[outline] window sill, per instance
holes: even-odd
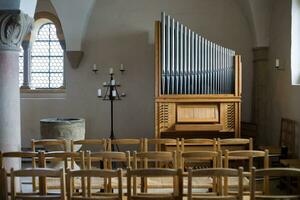
[[[65,99],[66,95],[66,90],[65,88],[51,89],[34,89],[20,88],[20,95],[21,99]]]
[[[34,89],[20,88],[20,93],[31,93],[29,94],[36,93],[44,94],[51,93],[49,94],[58,93],[65,93],[66,89],[65,91],[65,88],[51,89]]]

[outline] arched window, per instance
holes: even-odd
[[[64,88],[65,84],[64,75],[64,48],[65,50],[64,39],[62,29],[59,21],[57,17],[49,13],[43,12],[36,14],[36,20],[34,24],[34,28],[28,36],[26,41],[23,42],[20,53],[19,60],[19,84],[21,88],[26,89],[58,89]]]
[[[49,23],[44,24],[39,28],[38,33],[34,42],[32,46],[31,53],[31,82],[30,86],[34,88],[61,88],[64,84],[64,74],[63,76],[64,70],[64,53],[56,33],[56,28],[53,23],[49,22]]]

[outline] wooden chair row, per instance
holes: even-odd
[[[186,162],[196,162],[209,160],[212,161],[212,167],[223,167],[228,168],[230,160],[249,160],[249,168],[253,167],[253,159],[260,157],[264,159],[264,168],[268,168],[268,150],[262,151],[249,150],[231,151],[226,150],[224,155],[219,151],[205,151],[183,152],[147,151],[149,152],[134,152],[133,155],[134,166],[137,165],[138,161],[143,161],[143,166],[146,167],[148,161],[154,160],[157,162],[168,161],[168,162],[172,160],[172,164],[173,168],[185,168],[191,166],[186,166]],[[50,160],[53,161],[63,161],[65,168],[73,169],[76,161],[80,164],[82,169],[91,168],[92,162],[99,161],[104,161],[104,168],[111,168],[112,161],[119,161],[124,163],[126,168],[131,166],[131,159],[130,152],[92,152],[88,151],[84,152],[60,152],[56,151],[52,152],[42,152],[8,152],[0,153],[0,168],[4,167],[4,162],[5,158],[28,158],[32,159],[32,166],[33,168],[37,166],[42,167],[46,167],[46,162]],[[154,164],[157,166],[158,162]]]
[[[92,145],[99,147],[97,151],[99,151],[99,148],[104,151],[111,151],[113,145],[120,146],[128,147],[124,149],[120,148],[121,151],[133,150],[138,151],[146,151],[150,150],[161,151],[166,150],[166,146],[175,146],[172,150],[181,151],[183,152],[191,149],[196,146],[200,147],[204,147],[208,150],[215,151],[224,150],[223,146],[227,146],[232,145],[234,146],[239,145],[243,145],[248,150],[253,150],[253,143],[252,138],[246,139],[239,138],[217,139],[202,139],[198,138],[190,139],[179,138],[175,139],[166,138],[154,139],[143,138],[141,139],[113,139],[115,140],[107,139],[88,139],[82,140],[70,141],[70,149],[68,149],[68,142],[65,140],[56,140],[52,139],[36,140],[32,140],[32,151],[36,151],[37,147],[45,148],[46,147],[52,151],[56,151],[60,150],[67,151],[76,151],[83,146],[87,146]],[[91,150],[90,148],[86,150]]]
[[[87,170],[70,170],[66,171],[67,177],[65,180],[64,169],[34,168],[36,169],[11,170],[11,199],[50,199],[69,200],[112,199],[121,200],[124,196],[122,188],[123,181],[122,178],[122,170],[97,170],[93,169]],[[135,169],[127,168],[127,200],[158,199],[165,199],[176,200],[183,199],[183,170],[181,169],[149,168],[150,169]],[[214,168],[200,169],[193,169],[189,168],[188,173],[188,189],[187,196],[189,200],[200,199],[226,199],[243,200],[243,182],[242,180],[244,175],[242,166],[237,169]],[[250,198],[251,200],[260,199],[299,199],[300,195],[294,194],[296,195],[274,195],[270,194],[268,189],[265,189],[263,193],[258,195],[256,193],[256,181],[258,177],[280,177],[284,176],[293,177],[300,177],[300,169],[292,168],[277,168],[261,169],[257,170],[253,167],[251,170],[251,186]],[[54,177],[60,179],[60,192],[53,194],[40,191],[33,193],[17,193],[15,181],[17,177],[33,177],[31,176],[44,177]],[[138,189],[136,183],[132,182],[135,178],[144,178],[146,177],[172,177],[174,181],[173,191],[168,193],[162,191],[159,193],[155,193],[140,191]],[[117,178],[118,182],[118,188],[116,192],[112,191],[98,192],[93,191],[89,184],[81,185],[81,189],[77,191],[73,190],[72,180],[76,177],[80,177],[81,179],[92,178]],[[193,179],[200,177],[206,177],[208,176],[213,177],[217,179],[219,184],[217,190],[212,192],[203,191],[197,191],[193,190]],[[226,182],[223,182],[224,177],[235,177],[239,179],[236,193],[229,193]],[[7,200],[7,195],[3,197]]]
[[[103,162],[102,168],[105,169],[110,170],[117,167],[139,169],[156,168],[183,169],[183,175],[187,177],[187,168],[194,168],[203,167],[203,162],[206,162],[204,168],[220,168],[223,166],[227,168],[231,167],[230,165],[230,161],[235,160],[245,160],[250,169],[253,165],[253,158],[262,158],[264,162],[263,168],[268,168],[268,151],[255,151],[245,150],[243,151],[226,151],[224,156],[222,156],[221,152],[211,151],[187,152],[179,152],[179,156],[176,152],[160,152],[156,151],[146,152],[134,152],[132,157],[129,152],[76,152],[41,152],[37,153],[33,152],[8,152],[0,154],[2,158],[23,156],[21,157],[35,157],[36,166],[46,168],[47,160],[56,161],[63,161],[65,171],[69,169],[74,170],[76,160],[81,169],[93,169],[93,167],[99,167],[99,161]],[[165,178],[159,180],[151,179],[143,179],[140,185],[144,192],[152,188],[171,188],[173,184],[172,180]],[[57,189],[61,186],[56,182],[47,184],[43,178],[36,179],[34,176],[32,180],[34,191],[40,190],[45,191],[49,189]],[[217,191],[217,181],[214,179],[203,179],[194,183],[192,187],[210,189],[213,191]],[[231,187],[236,187],[239,181],[225,178],[224,182]],[[118,186],[116,181],[112,181],[109,179],[105,181],[109,184],[109,188],[117,188]],[[99,186],[99,182],[92,182],[87,180],[91,185],[92,188],[104,188],[103,183]],[[73,188],[78,188],[80,182],[76,181],[76,185],[73,181]],[[248,179],[245,179],[244,183],[249,189],[249,183]],[[187,179],[185,179],[184,186],[186,189],[187,185]],[[126,171],[122,174],[126,177]],[[128,187],[124,183],[123,188]],[[38,188],[37,182],[41,183]],[[249,177],[249,173],[244,177]]]

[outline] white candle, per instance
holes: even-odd
[[[115,97],[117,96],[116,90],[113,90],[112,92],[112,96]]]
[[[111,84],[113,87],[116,83],[116,81],[115,80],[111,80]]]
[[[280,67],[280,62],[279,58],[276,58],[275,61],[275,67],[278,68]]]
[[[93,71],[96,71],[97,69],[97,65],[95,64],[93,64]]]
[[[124,65],[122,63],[120,66],[120,71],[124,71],[125,69],[124,70]]]
[[[113,74],[113,68],[110,68],[109,73],[109,74]]]
[[[102,96],[102,92],[100,88],[97,90],[97,96],[100,97]]]

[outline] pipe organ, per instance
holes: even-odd
[[[233,135],[240,138],[241,87],[241,57],[235,53],[235,51],[221,46],[201,36],[190,29],[164,13],[162,13],[161,20],[155,23],[155,125],[155,132],[157,138],[166,136],[181,137],[189,136],[191,132],[197,137],[201,137],[201,134],[220,134],[228,136]]]

